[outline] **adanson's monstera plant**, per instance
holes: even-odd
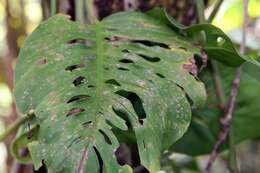
[[[162,153],[169,148],[184,135],[191,121],[191,109],[203,106],[206,99],[206,93],[204,85],[197,77],[197,66],[202,52],[207,54],[209,58],[213,58],[229,66],[237,67],[245,61],[249,61],[256,64],[253,60],[239,55],[228,37],[219,29],[209,24],[194,25],[188,28],[182,27],[160,10],[155,10],[147,13],[133,12],[123,12],[112,15],[95,24],[84,26],[72,21],[65,15],[56,15],[41,24],[27,39],[20,53],[15,73],[15,95],[19,111],[25,114],[32,115],[28,122],[30,126],[29,130],[27,123],[21,128],[12,146],[13,153],[17,159],[24,163],[33,162],[36,170],[44,163],[50,172],[70,173],[83,171],[93,173],[98,172],[113,173],[120,172],[124,173],[133,171],[129,165],[119,165],[115,154],[121,142],[127,142],[127,134],[134,134],[132,139],[137,145],[141,163],[149,172],[154,173],[160,170],[160,158]],[[27,146],[30,154],[26,157],[19,155],[19,149]],[[198,60],[196,65],[194,59]]]

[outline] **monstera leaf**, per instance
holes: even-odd
[[[27,39],[20,53],[15,74],[15,95],[19,111],[23,113],[34,112],[35,116],[34,123],[34,136],[24,141],[24,136],[18,135],[17,139],[23,139],[21,144],[16,143],[15,147],[24,145],[29,149],[31,158],[37,170],[43,162],[50,172],[106,172],[110,173],[121,172],[131,172],[131,167],[118,165],[115,154],[120,142],[112,129],[116,128],[126,132],[130,128],[134,131],[140,157],[141,164],[153,173],[157,172],[160,168],[160,154],[181,137],[187,129],[191,118],[191,106],[195,107],[202,106],[206,97],[204,86],[199,80],[190,73],[195,66],[193,56],[201,51],[188,40],[181,36],[164,23],[149,15],[136,12],[124,12],[113,15],[94,25],[84,26],[69,20],[67,16],[57,15],[42,23]]]

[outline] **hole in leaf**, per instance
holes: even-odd
[[[185,96],[188,101],[190,105],[193,105],[193,101],[189,96],[183,87],[176,83],[175,83],[185,94]]]
[[[45,58],[43,58],[37,61],[39,62],[36,62],[40,65],[44,65],[48,63],[48,60]]]
[[[33,134],[32,131],[31,126],[30,128],[30,123],[28,123],[28,127],[27,138],[29,141],[31,139]]]
[[[86,127],[92,123],[92,121],[89,121],[82,123],[82,126]]]
[[[181,50],[187,51],[187,48],[181,46],[177,48],[181,49],[183,49]]]
[[[144,122],[143,119],[139,119],[139,122],[142,126]]]
[[[93,146],[93,148],[97,157],[99,164],[99,173],[103,173],[103,161],[101,156],[99,152],[95,146]]]
[[[47,167],[44,160],[40,161],[42,162],[42,166],[36,171],[34,172],[37,173],[44,173],[48,172],[47,169]]]
[[[114,42],[122,40],[124,40],[126,39],[118,36],[111,36],[113,37],[108,38],[110,37],[105,37],[105,41],[106,40],[110,42]],[[109,29],[108,28],[108,30],[109,30]],[[111,29],[110,28],[110,30],[111,30]]]
[[[124,112],[120,110],[116,110],[113,106],[112,108],[114,112],[115,113],[121,118],[127,122],[130,122],[128,115]],[[131,124],[127,124],[129,125]],[[130,127],[131,126],[129,126],[129,127]]]
[[[146,148],[146,144],[144,140],[143,141],[143,147]]]
[[[119,62],[124,63],[135,63],[130,59],[123,59],[119,60]]]
[[[68,43],[68,44],[72,44],[83,43],[84,44],[85,43],[85,39],[73,39],[74,40],[70,40]]]
[[[134,168],[134,172],[137,173],[151,173],[147,170],[149,169],[146,169],[143,165],[139,165],[139,166]]]
[[[140,158],[138,148],[136,143],[132,144],[120,143],[120,145],[117,149],[115,153],[117,160],[118,163],[123,166],[124,165],[129,165],[133,168],[133,172],[136,173],[149,173],[149,172],[140,162]]]
[[[70,71],[71,72],[77,69],[83,68],[86,66],[83,64],[80,64],[76,65],[72,65],[65,68],[66,71]]]
[[[88,88],[93,88],[95,86],[92,85],[88,85]]]
[[[146,114],[144,110],[144,108],[142,102],[142,101],[139,96],[135,93],[123,90],[118,90],[120,91],[114,92],[117,94],[128,99],[131,103],[136,113],[139,118],[140,119],[144,119],[146,118]]]
[[[75,96],[74,96],[67,101],[67,103],[75,102],[76,101],[80,101],[78,100],[82,101],[80,100],[85,100],[91,97],[88,95],[77,95]]]
[[[222,46],[225,42],[225,38],[224,40],[223,37],[217,37],[217,42],[218,46]]]
[[[74,86],[76,87],[86,82],[85,81],[86,78],[82,76],[80,76],[76,78],[73,82]]]
[[[150,62],[159,62],[161,59],[157,57],[150,57],[142,54],[138,54],[139,56],[146,60]]]
[[[156,73],[157,76],[161,78],[165,78],[165,76],[159,73]]]
[[[114,28],[108,28],[107,31],[118,31],[118,29]]]
[[[73,108],[67,113],[66,117],[73,115],[76,115],[80,113],[85,111],[85,109],[81,108]]]
[[[132,166],[133,163],[132,162],[132,158],[131,151],[130,147],[126,144],[125,143],[121,143],[120,145],[115,152],[115,153],[117,160],[118,163],[123,166],[124,165],[128,164],[128,165]],[[133,161],[137,161],[135,160],[133,160]]]
[[[157,42],[146,40],[134,40],[131,42],[135,43],[139,43],[149,47],[158,46],[166,49],[170,49],[170,46],[164,43]]]
[[[108,143],[110,145],[112,145],[112,143],[110,139],[105,132],[100,129],[99,130],[100,134],[101,133],[104,138],[107,144]]]
[[[118,70],[127,71],[129,71],[129,69],[121,67],[119,67]]]
[[[29,156],[29,152],[28,148],[22,148],[19,150],[19,154],[21,157],[25,157],[25,158]]]
[[[126,49],[123,49],[122,52],[124,53],[128,53],[130,52]]]
[[[106,80],[105,83],[114,85],[118,86],[122,86],[114,79],[108,79],[110,80]]]

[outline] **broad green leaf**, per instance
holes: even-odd
[[[141,163],[145,167],[152,173],[160,171],[160,157],[162,152],[183,136],[188,127],[191,117],[191,106],[198,107],[204,104],[206,96],[204,85],[188,71],[193,67],[192,60],[194,54],[198,54],[200,50],[189,42],[190,40],[181,36],[163,22],[146,14],[135,12],[124,12],[113,15],[94,25],[88,26],[83,26],[69,20],[66,16],[60,15],[55,16],[44,22],[28,37],[20,53],[15,73],[15,95],[19,111],[24,113],[34,110],[36,117],[36,121],[39,127],[36,139],[27,144],[36,169],[40,168],[42,161],[46,164],[50,172],[74,172],[84,167],[85,172],[105,172],[109,173],[122,172],[131,172],[131,168],[127,166],[122,166],[117,163],[115,152],[119,146],[119,141],[116,134],[111,129],[117,128],[126,133],[128,129],[133,130],[138,147]]]
[[[208,100],[205,108],[195,110],[193,113],[192,121],[188,131],[185,134],[182,139],[172,146],[172,150],[179,152],[188,154],[193,155],[198,155],[210,153],[212,150],[213,146],[217,139],[220,129],[220,125],[219,120],[222,115],[223,117],[223,112],[219,110],[217,106],[218,102],[216,98],[216,92],[211,78],[208,72],[203,72],[201,78],[205,83],[207,87]],[[234,115],[234,118],[232,122],[232,131],[234,135],[235,144],[244,140],[251,139],[259,138],[260,137],[259,133],[260,127],[259,128],[260,114],[260,108],[258,104],[260,101],[260,81],[247,73],[247,66],[244,66],[241,81],[237,102]],[[230,91],[232,81],[234,78],[234,69],[228,68],[222,66],[220,71],[221,75],[223,88],[227,97]],[[224,149],[228,147],[228,142],[221,148]]]

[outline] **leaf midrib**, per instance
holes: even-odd
[[[103,82],[104,77],[103,74],[103,68],[102,70],[103,65],[103,61],[102,52],[103,48],[102,37],[102,29],[101,24],[100,22],[96,24],[96,58],[96,82],[95,80],[97,90],[96,105],[97,110],[99,108],[100,108],[101,101],[103,100],[102,97],[102,92],[104,87]]]

